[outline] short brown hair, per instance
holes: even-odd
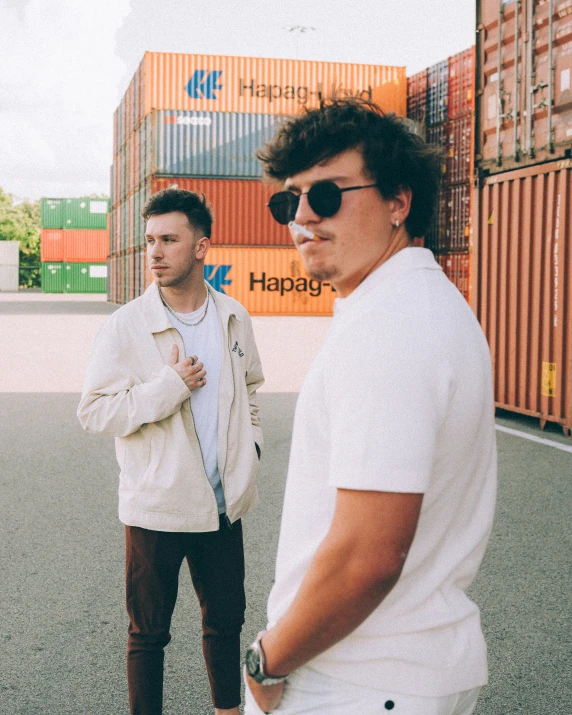
[[[145,204],[141,212],[142,217],[147,220],[154,215],[161,215],[176,211],[185,214],[192,230],[197,230],[202,232],[205,237],[210,238],[214,219],[212,210],[208,203],[204,194],[179,189],[171,187],[153,194]]]
[[[266,177],[282,182],[287,178],[310,168],[319,162],[337,155],[349,149],[361,149],[368,172],[376,183],[383,199],[391,199],[404,189],[410,189],[412,193],[411,210],[404,224],[411,238],[425,236],[435,209],[442,176],[442,150],[426,144],[414,131],[413,126],[408,120],[393,113],[386,113],[371,101],[353,98],[321,100],[319,108],[305,109],[302,114],[284,120],[273,139],[257,152],[257,158],[262,162]]]

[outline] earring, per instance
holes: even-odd
[[[399,227],[400,223],[399,220],[396,219],[395,222],[395,227]]]

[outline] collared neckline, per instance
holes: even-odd
[[[399,251],[378,267],[369,275],[345,298],[337,298],[334,303],[334,316],[352,306],[364,296],[373,290],[377,289],[395,277],[406,272],[419,269],[443,270],[436,261],[433,254],[429,249],[413,246],[409,246]]]

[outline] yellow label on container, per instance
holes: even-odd
[[[542,379],[541,394],[545,397],[556,397],[556,363],[542,362]]]

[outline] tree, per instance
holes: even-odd
[[[15,204],[13,196],[0,188],[0,240],[20,241],[20,270],[19,283],[22,288],[40,287],[41,280],[40,261],[40,202],[23,201]]]

